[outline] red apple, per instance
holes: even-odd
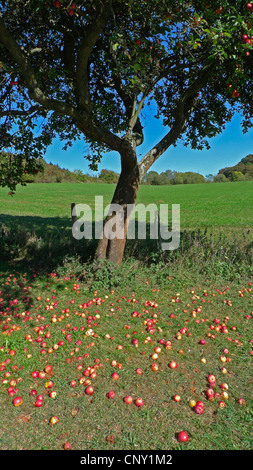
[[[228,388],[229,388],[227,383],[222,383],[220,386],[221,389],[224,390],[228,390]]]
[[[177,395],[174,395],[173,399],[175,400],[173,401],[180,402],[181,400],[181,399],[180,395],[176,394]]]
[[[223,401],[219,401],[219,403],[218,403],[220,408],[224,408],[225,406],[225,402]]]
[[[119,374],[115,372],[113,372],[111,376],[113,380],[118,380],[119,378]]]
[[[52,365],[49,365],[49,364],[45,366],[44,371],[47,373],[51,373],[52,371]]]
[[[38,371],[34,371],[31,373],[31,377],[33,378],[37,378],[39,374],[39,372]]]
[[[37,399],[35,403],[36,408],[37,407],[41,407],[43,404],[43,400],[41,400]]]
[[[187,442],[189,438],[187,432],[185,431],[180,431],[178,434],[177,438],[179,442]]]
[[[10,350],[9,353],[10,356],[12,356],[16,355],[16,351],[14,350]]]
[[[94,392],[94,388],[92,386],[88,386],[85,390],[85,393],[88,395],[92,395]]]
[[[177,364],[173,359],[171,362],[170,360],[169,367],[172,369],[176,369],[177,368]]]
[[[52,388],[53,386],[53,381],[49,380],[51,381],[46,382],[45,384],[45,388]]]
[[[38,374],[38,376],[40,379],[44,379],[46,377],[46,373],[44,371],[40,371]]]
[[[135,405],[138,407],[142,407],[144,403],[143,404],[143,399],[139,397],[135,400]]]
[[[63,447],[64,447],[64,450],[70,450],[71,448],[71,444],[68,442],[66,442]]]
[[[198,414],[203,414],[204,410],[203,406],[196,404],[196,407],[195,405],[194,411]]]
[[[213,398],[215,393],[213,389],[212,388],[208,388],[206,391],[206,396],[209,398]]]
[[[59,418],[56,416],[54,416],[50,418],[50,423],[54,425],[55,423],[56,425],[59,421]]]
[[[125,399],[123,399],[126,404],[132,404],[133,400],[131,396],[130,395],[125,397],[123,398]]]
[[[109,397],[107,398],[113,399],[115,396],[115,392],[113,391],[109,391],[107,395]]]
[[[13,402],[13,405],[17,407],[18,406],[22,405],[23,402],[22,397],[19,396],[14,398],[12,404]]]
[[[203,408],[204,407],[204,403],[201,401],[197,401],[196,404],[197,406],[201,406]]]

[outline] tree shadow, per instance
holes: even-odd
[[[82,262],[86,262],[94,255],[96,243],[96,240],[75,240],[72,234],[71,218],[50,217],[22,216],[0,215],[0,251],[1,255],[0,262],[1,267],[24,267],[46,272],[55,268],[64,261],[66,256],[72,256],[76,255],[81,256]]]
[[[71,217],[45,217],[0,215],[0,272],[10,272],[10,269],[26,269],[26,271],[48,273],[63,265],[66,260],[72,257],[79,258],[80,263],[88,263],[93,261],[98,241],[94,238],[95,230],[95,222],[90,223],[90,227],[86,225],[86,230],[94,236],[89,238],[74,239],[72,232],[72,222]],[[178,248],[171,251],[162,249],[162,241],[160,237],[153,239],[149,236],[152,232],[149,222],[145,223],[145,228],[135,222],[135,239],[127,239],[124,258],[132,257],[148,265],[160,261],[165,263],[181,261],[187,257],[198,262],[198,259],[215,259],[223,261],[227,258],[231,262],[251,262],[253,244],[251,231],[243,235],[240,240],[235,237],[229,239],[225,233],[213,234],[208,230],[185,230],[180,232],[180,244]],[[140,227],[142,235],[146,231],[146,238],[142,239],[138,238]]]
[[[71,218],[65,217],[11,216],[13,215],[0,215],[0,269],[7,271],[12,267],[19,268],[23,267],[42,272],[48,272],[63,264],[66,257],[79,256],[81,263],[91,262],[94,258],[98,240],[94,238],[95,234],[95,222],[85,223],[85,236],[80,239],[76,239],[72,233],[72,223]],[[135,239],[127,239],[125,257],[131,256],[143,261],[150,254],[155,253],[160,250],[159,240],[150,238],[151,231],[149,223],[141,225],[136,222],[135,227],[135,231],[136,235]],[[139,232],[146,233],[146,238],[139,240],[138,235]],[[83,226],[79,231],[82,232]],[[88,239],[87,234],[91,236]]]

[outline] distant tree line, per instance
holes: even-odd
[[[106,169],[102,169],[98,175],[84,174],[80,169],[71,171],[67,169],[63,168],[56,164],[48,163],[42,158],[39,171],[35,170],[30,171],[30,167],[21,167],[17,158],[12,153],[0,152],[0,187],[1,185],[1,172],[10,166],[15,167],[17,172],[22,172],[22,180],[23,184],[30,183],[72,182],[83,183],[95,182],[96,183],[111,183],[116,184],[119,177],[119,173]],[[185,172],[180,172],[169,170],[159,173],[155,171],[151,171],[146,174],[143,184],[150,185],[168,185],[191,184],[196,184],[218,182],[227,182],[253,180],[253,153],[242,159],[240,162],[232,167],[228,167],[221,169],[217,175],[208,174],[205,177],[198,173],[189,171]]]
[[[219,170],[218,175],[209,174],[204,177],[204,176],[198,173],[192,172],[180,172],[168,170],[159,174],[158,172],[154,171],[150,171],[146,176],[144,182],[145,184],[156,185],[183,184],[209,183],[216,182],[227,182],[244,181],[253,180],[253,154],[250,154],[242,159],[239,163],[231,167],[227,167],[223,169]]]
[[[104,169],[97,176],[83,173],[80,169],[73,170],[73,171],[63,168],[56,164],[48,163],[42,158],[40,162],[40,170],[32,170],[27,166],[21,166],[18,157],[11,153],[4,152],[0,152],[0,187],[2,184],[1,179],[1,175],[4,170],[7,171],[11,167],[13,173],[13,168],[18,172],[22,174],[22,184],[33,183],[59,183],[66,182],[87,183],[91,182],[102,183],[117,183],[119,175],[116,172]],[[10,172],[10,178],[11,176],[11,170]]]
[[[164,171],[166,172],[159,173],[155,171],[151,171],[147,173],[143,184],[156,185],[167,185],[188,184],[205,183],[205,179],[203,175],[193,172],[180,172],[169,170]]]
[[[250,154],[245,157],[237,164],[231,167],[227,167],[223,169],[221,169],[216,177],[215,176],[216,180],[225,182],[228,181],[238,181],[253,180],[253,154]]]

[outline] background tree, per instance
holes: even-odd
[[[31,173],[40,169],[40,159],[55,137],[59,136],[66,148],[81,137],[91,147],[90,166],[94,169],[105,151],[112,150],[118,152],[121,160],[121,172],[112,201],[121,205],[125,212],[124,221],[125,235],[127,227],[126,204],[134,204],[140,183],[151,166],[168,148],[179,140],[195,149],[210,148],[207,139],[220,133],[236,111],[241,113],[244,133],[252,124],[253,85],[252,72],[253,5],[244,1],[234,0],[207,1],[141,0],[137,2],[116,0],[78,0],[74,3],[68,0],[3,0],[0,6],[0,46],[1,76],[0,85],[1,119],[0,136],[2,148],[15,154],[20,161],[19,166],[10,162],[4,167],[1,182],[14,191],[17,183],[22,181],[23,171]],[[137,150],[144,140],[142,112],[153,101],[157,108],[156,117],[163,120],[165,135],[140,160]],[[98,245],[97,256],[121,264],[126,239],[108,240],[104,235]]]
[[[209,183],[213,182],[214,178],[214,175],[212,174],[208,174],[205,176],[205,180],[208,184]]]
[[[214,182],[223,183],[223,182],[227,182],[229,181],[227,177],[223,174],[217,174],[219,175],[215,175],[214,180]]]
[[[99,179],[104,182],[109,183],[117,183],[118,181],[119,175],[115,172],[110,170],[104,169],[100,171],[99,178]]]
[[[245,179],[245,177],[242,172],[238,171],[234,171],[232,175],[232,181],[244,181]]]
[[[159,185],[160,183],[160,175],[155,171],[151,171],[146,174],[146,180],[147,184],[154,185]]]
[[[253,179],[253,155],[251,154],[250,154],[245,157],[241,159],[241,161],[237,164],[231,167],[227,167],[219,171],[219,174],[223,174],[231,181],[233,181],[233,173],[235,172],[239,172],[243,174],[245,180],[249,180]]]

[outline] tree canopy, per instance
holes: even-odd
[[[23,171],[32,172],[39,169],[40,160],[57,135],[66,149],[77,139],[82,139],[91,150],[87,158],[92,169],[96,168],[104,152],[111,150],[119,153],[122,170],[111,202],[123,210],[122,226],[124,237],[113,237],[113,222],[109,239],[104,229],[99,241],[96,256],[120,265],[123,257],[129,217],[128,206],[133,207],[141,181],[154,162],[172,145],[176,145],[179,140],[195,149],[209,148],[209,139],[221,132],[235,113],[241,113],[243,133],[252,126],[253,106],[252,44],[253,38],[253,4],[242,0],[195,0],[78,0],[74,3],[70,0],[2,0],[0,14],[0,63],[1,67],[0,94],[1,99],[0,118],[0,138],[2,150],[15,155],[14,159],[10,158],[2,168],[1,184],[9,187],[12,193],[22,178]],[[143,143],[145,135],[145,115],[150,105],[156,105],[156,118],[163,120],[165,136],[154,144],[144,156],[138,155],[138,147]],[[106,217],[105,224],[114,217],[113,211]]]
[[[141,0],[137,2],[116,0],[78,0],[74,3],[68,0],[2,0],[0,8],[0,139],[2,150],[10,151],[19,157],[9,161],[2,169],[1,184],[15,190],[16,184],[22,181],[22,171],[32,173],[40,168],[40,160],[56,135],[62,140],[64,148],[71,146],[76,139],[82,138],[91,148],[91,154],[86,156],[94,169],[105,151],[114,150],[122,154],[123,149],[131,143],[137,147],[144,141],[145,108],[155,103],[157,110],[156,117],[162,119],[167,133],[140,161],[140,179],[165,150],[179,139],[194,148],[210,147],[207,139],[220,133],[236,112],[241,113],[243,130],[247,131],[252,124],[253,106],[252,59],[253,23],[253,4],[238,0],[226,1]]]

